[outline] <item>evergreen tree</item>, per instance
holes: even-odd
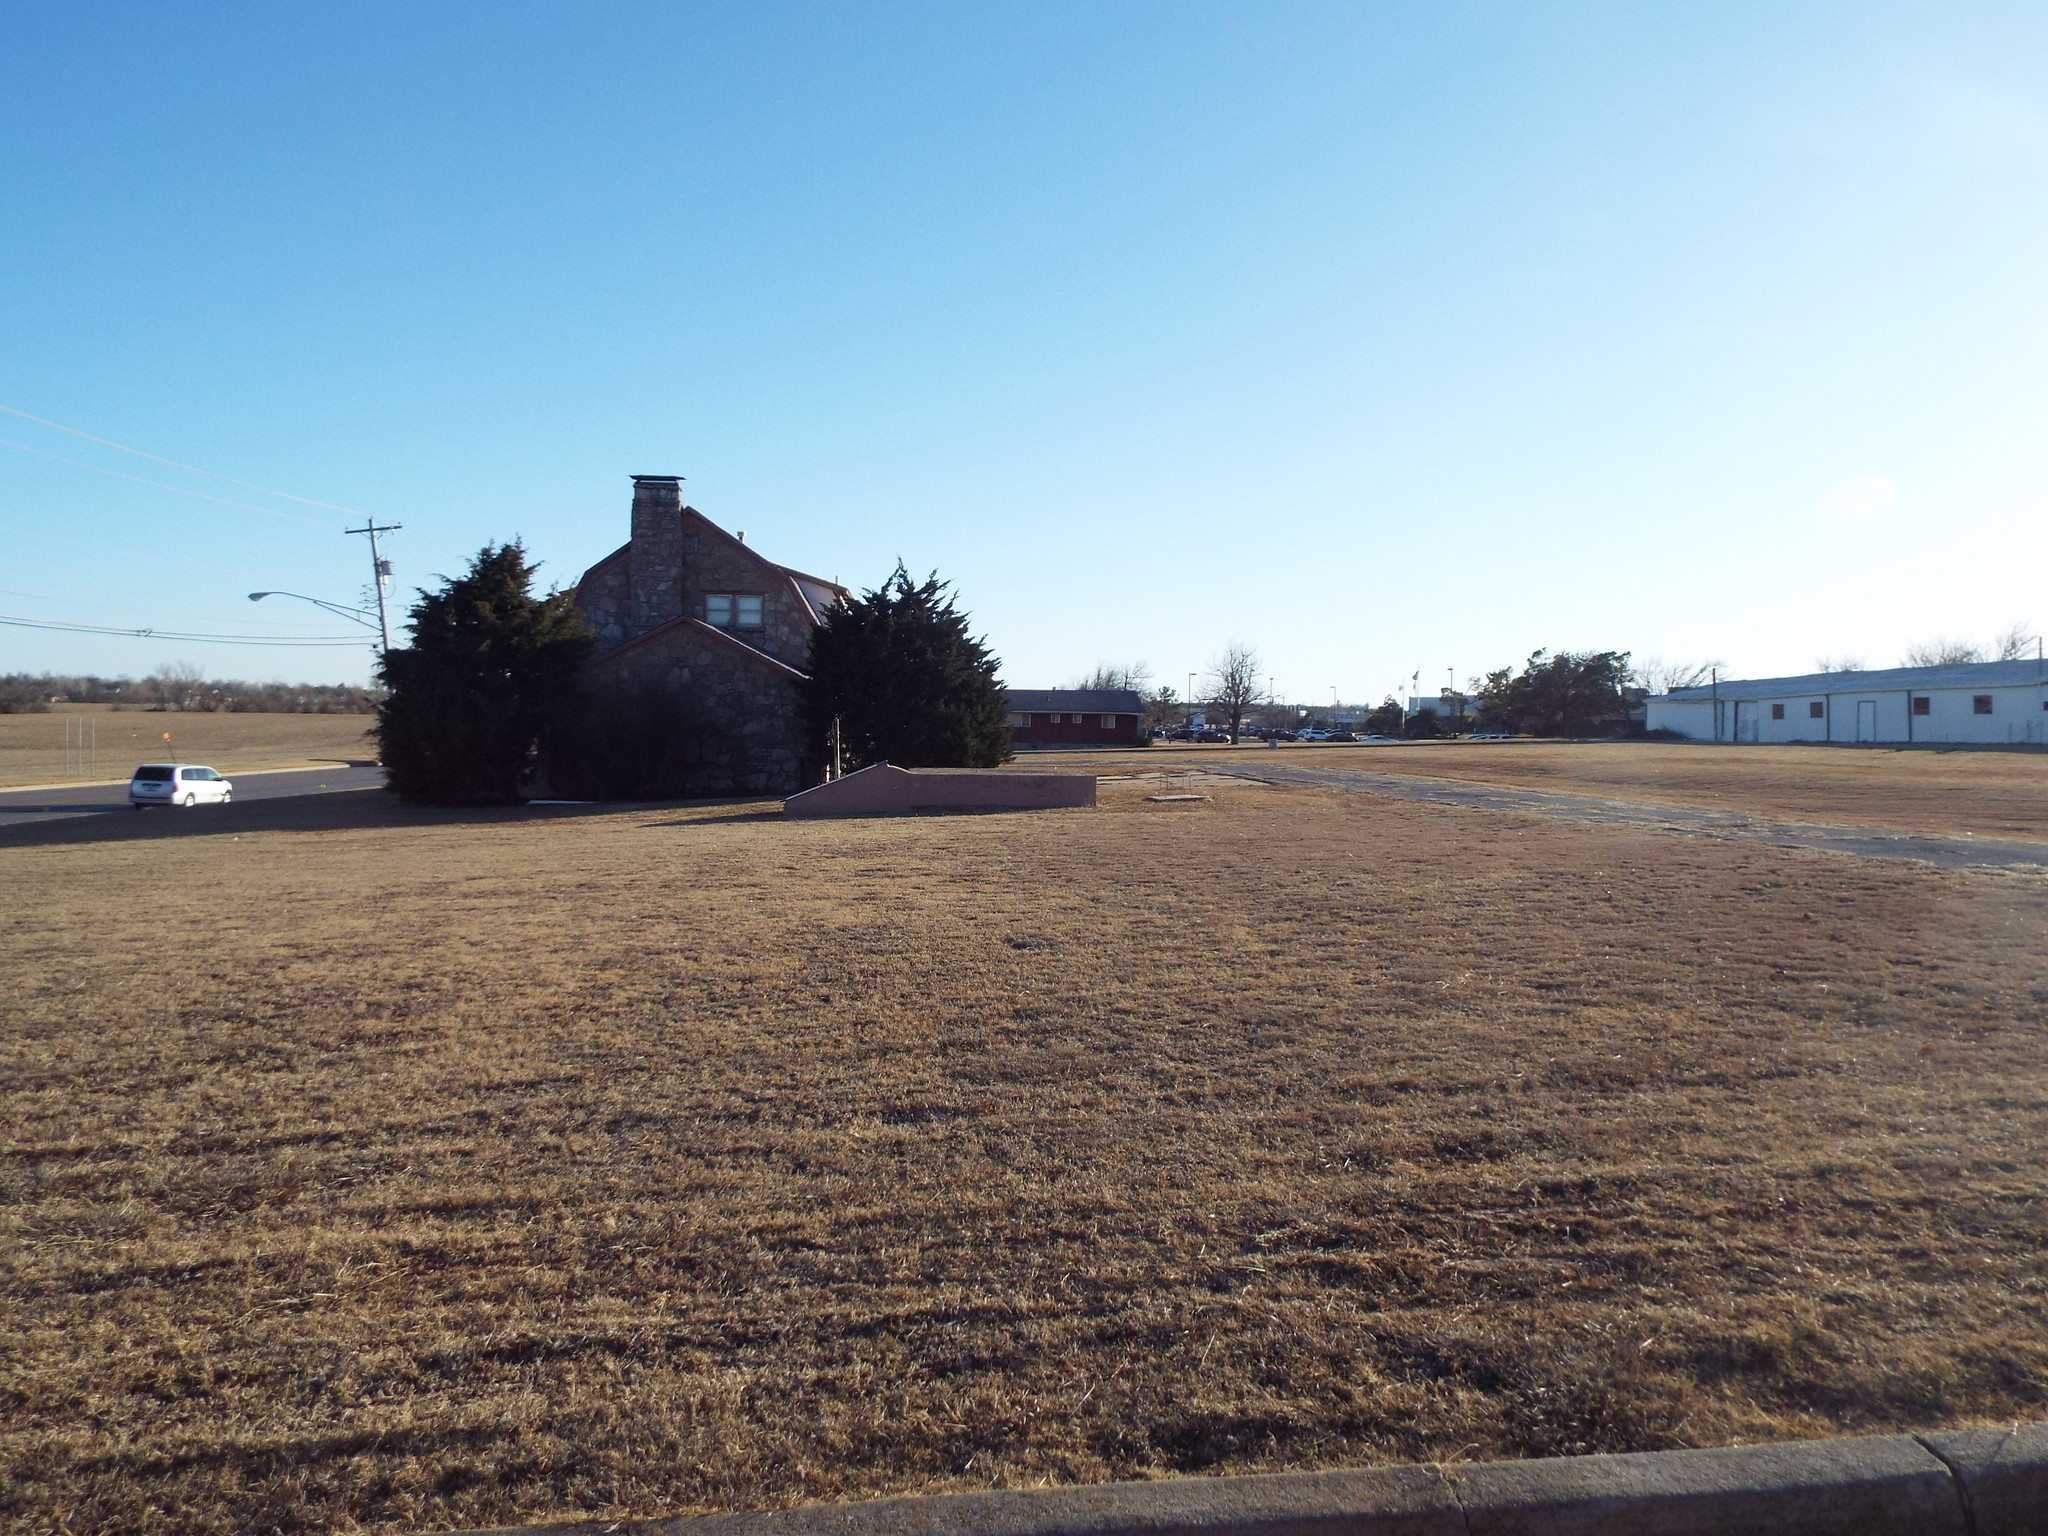
[[[968,621],[935,573],[917,585],[900,562],[882,587],[831,611],[813,633],[805,707],[813,745],[822,760],[830,760],[829,731],[835,718],[839,723],[842,760],[847,770],[885,761],[905,767],[989,767],[1010,757],[1006,701],[997,677],[999,663],[968,630]]]
[[[411,616],[413,644],[386,653],[379,671],[388,695],[378,708],[377,736],[390,787],[410,803],[451,806],[518,803],[521,782],[532,765],[541,728],[590,648],[591,638],[565,592],[537,598],[530,591],[535,569],[517,542],[483,547],[464,575],[446,580],[438,592],[422,591]]]
[[[1576,653],[1534,651],[1519,677],[1508,667],[1488,673],[1478,692],[1481,720],[1488,725],[1540,736],[1585,736],[1608,731],[1627,718],[1629,703],[1624,691],[1630,677],[1628,652]]]

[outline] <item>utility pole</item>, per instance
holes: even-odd
[[[343,530],[349,535],[367,535],[373,564],[373,574],[377,603],[378,623],[383,653],[388,654],[391,648],[386,607],[385,588],[393,571],[390,561],[381,557],[377,540],[378,534],[399,531],[403,525],[379,525],[368,517],[363,527]]]

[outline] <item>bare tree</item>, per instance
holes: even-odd
[[[1939,637],[1932,641],[1909,647],[1904,656],[1904,665],[1914,667],[1930,667],[1976,663],[1985,660],[1984,651],[1973,642]]]
[[[205,691],[206,677],[203,667],[187,660],[160,664],[149,677],[148,684],[158,703],[167,708],[182,711],[194,708]]]
[[[2028,651],[2037,649],[2041,642],[2040,634],[2032,630],[2029,620],[2016,620],[1992,640],[1992,647],[1998,660],[2023,659]]]
[[[1212,666],[1210,681],[1215,703],[1228,717],[1232,745],[1238,742],[1245,716],[1258,698],[1262,676],[1256,650],[1233,642]]]
[[[1131,691],[1143,694],[1150,683],[1152,674],[1148,665],[1142,661],[1125,665],[1099,661],[1092,673],[1079,677],[1072,685],[1075,689]]]
[[[1835,673],[1852,673],[1869,670],[1863,658],[1850,656],[1820,656],[1815,660],[1815,671],[1822,674]]]
[[[1706,684],[1714,672],[1725,664],[1717,659],[1710,659],[1699,663],[1667,662],[1653,656],[1631,666],[1631,680],[1654,695]],[[1472,691],[1476,694],[1480,687],[1479,680],[1474,679]]]
[[[1156,692],[1145,697],[1145,724],[1147,731],[1179,725],[1187,711],[1185,703],[1170,686],[1162,686]]]

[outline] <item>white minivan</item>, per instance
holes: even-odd
[[[190,807],[206,803],[226,803],[231,800],[232,784],[210,767],[186,764],[145,764],[136,768],[129,785],[129,802],[138,811],[150,805]]]

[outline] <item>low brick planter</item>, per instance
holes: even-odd
[[[882,762],[786,798],[783,813],[790,817],[857,817],[969,811],[1024,810],[1088,807],[1096,805],[1097,781],[1095,775],[939,769],[906,769]]]
[[[1349,1471],[1178,1479],[1041,1490],[938,1495],[667,1520],[574,1522],[518,1528],[517,1536],[1747,1536],[2048,1536],[2048,1424],[2010,1429],[1833,1439],[1761,1446],[1470,1464],[1424,1464]]]

